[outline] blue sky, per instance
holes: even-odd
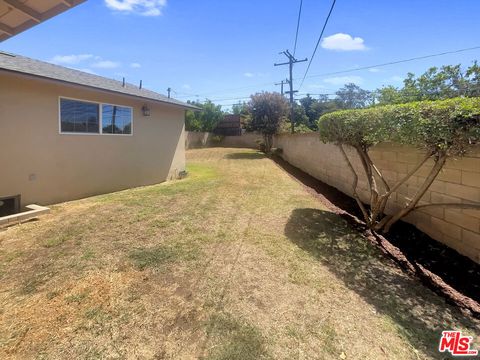
[[[2,50],[56,63],[121,80],[124,75],[129,83],[138,83],[141,78],[145,87],[165,94],[168,86],[174,90],[173,96],[182,100],[202,100],[208,98],[227,106],[258,91],[280,89],[272,84],[287,77],[287,67],[274,67],[272,63],[286,60],[279,51],[293,48],[299,0],[188,1],[174,0],[90,0],[73,9],[0,44]],[[374,0],[338,0],[324,35],[325,40],[319,48],[306,79],[299,93],[333,93],[346,82],[354,82],[366,89],[373,89],[382,85],[401,85],[401,80],[407,72],[421,73],[431,66],[460,63],[467,67],[474,59],[480,59],[480,49],[417,61],[336,75],[319,75],[337,71],[480,45],[480,29],[478,25],[480,0],[408,0],[396,1]],[[331,3],[325,0],[304,0],[296,54],[298,58],[310,57]],[[297,88],[306,69],[307,63],[297,64],[294,71]]]

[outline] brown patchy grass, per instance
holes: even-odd
[[[52,212],[39,220],[0,231],[0,358],[83,359],[103,358],[212,359],[407,359],[442,358],[436,351],[440,332],[445,329],[460,329],[479,337],[479,324],[464,316],[416,281],[404,274],[337,216],[331,213],[271,161],[255,151],[232,149],[204,149],[187,152],[190,176],[184,180],[130,190],[57,205]]]

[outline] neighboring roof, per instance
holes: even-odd
[[[46,20],[67,10],[85,1],[86,0],[4,0],[0,0],[0,42],[5,40]]]
[[[199,108],[193,105],[173,99],[155,92],[127,83],[123,86],[123,82],[80,71],[25,57],[0,51],[0,70],[23,74],[83,86],[145,99],[171,104],[190,109],[199,110]]]

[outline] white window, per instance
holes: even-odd
[[[95,103],[75,100],[60,98],[60,105],[61,132],[72,133],[99,133],[99,104]]]
[[[61,133],[76,133],[97,134],[132,135],[133,108],[129,107],[110,104],[105,104],[66,98],[60,98],[60,129]]]

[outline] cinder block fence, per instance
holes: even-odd
[[[320,180],[351,196],[352,192],[352,175],[336,145],[322,143],[316,133],[286,134],[276,136],[274,146],[282,149],[285,160]],[[455,249],[480,264],[480,210],[451,208],[439,206],[416,210],[404,219],[435,239]],[[473,152],[462,158],[448,160],[443,170],[421,200],[420,204],[446,202],[451,203],[480,202],[480,147],[476,147]],[[373,148],[371,156],[389,182],[402,179],[425,155],[416,148],[389,143],[384,143]],[[427,162],[409,181],[398,189],[387,208],[387,213],[391,213],[405,203],[406,199],[413,196],[433,163]],[[368,203],[369,195],[366,176],[360,176],[358,193],[364,202]],[[348,150],[348,155],[359,174],[363,174],[359,158],[354,151]]]

